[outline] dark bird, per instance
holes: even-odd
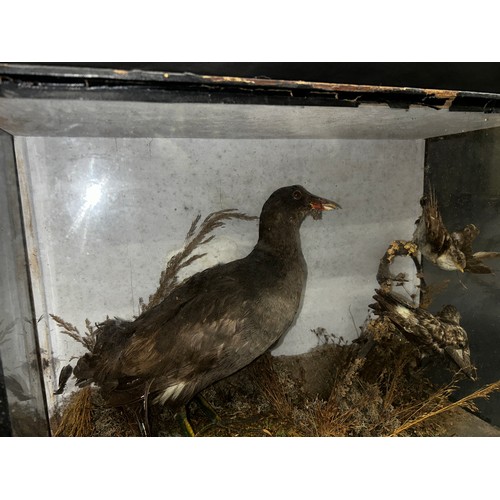
[[[422,197],[420,202],[422,207],[422,215],[416,222],[416,228],[414,232],[413,239],[424,257],[442,269],[448,271],[454,271],[458,270],[464,272],[467,263],[466,258],[463,252],[456,244],[444,224],[439,210],[435,194],[433,190],[429,190],[429,194]]]
[[[244,367],[265,352],[283,336],[294,322],[299,309],[306,281],[307,267],[302,253],[299,229],[306,216],[321,217],[322,211],[340,208],[337,203],[311,194],[300,185],[281,188],[274,192],[264,204],[260,217],[258,242],[252,251],[244,258],[209,268],[192,276],[178,286],[162,302],[143,313],[133,321],[108,320],[99,326],[95,349],[81,357],[74,370],[79,386],[92,382],[98,385],[104,398],[112,405],[121,406],[146,399],[150,395],[153,402],[168,405],[182,417],[185,423],[185,405],[204,388]]]
[[[449,233],[443,222],[434,191],[429,188],[429,194],[421,198],[422,215],[416,222],[416,227],[413,237],[413,241],[418,247],[424,257],[442,269],[448,271],[457,271],[479,274],[491,274],[492,270],[482,262],[483,259],[500,257],[500,252],[473,252],[472,243],[480,233],[479,229],[473,224],[469,224],[462,230]]]
[[[373,297],[377,303],[370,306],[377,314],[388,318],[407,340],[418,346],[428,353],[437,353],[448,357],[472,380],[476,380],[476,370],[471,363],[469,345],[467,333],[460,325],[460,314],[454,305],[446,305],[435,315],[422,308],[410,304],[393,293],[378,289]]]

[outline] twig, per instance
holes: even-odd
[[[428,419],[457,407],[462,407],[472,400],[479,398],[487,398],[490,393],[500,390],[500,379],[499,381],[492,383],[457,401],[431,412],[425,414],[411,421],[404,424],[392,432],[391,436],[395,436],[408,429]]]

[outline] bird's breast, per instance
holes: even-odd
[[[445,253],[440,255],[435,258],[434,261],[438,266],[440,268],[447,271],[457,271],[458,267],[456,262],[451,255],[447,252]]]
[[[260,323],[259,327],[263,332],[267,332],[274,341],[283,335],[288,329],[294,321],[299,311],[300,306],[306,283],[307,273],[305,262],[297,261],[291,266],[289,262],[286,269],[280,269],[278,265],[273,277],[266,282],[266,286],[260,288],[258,298],[255,302],[255,314],[254,319],[256,323]]]

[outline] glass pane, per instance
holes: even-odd
[[[39,356],[34,331],[33,318],[28,283],[23,234],[20,217],[19,196],[16,178],[12,137],[0,131],[0,313],[0,351],[2,360],[5,384],[7,391],[13,435],[20,436],[47,436],[48,430],[39,363]]]
[[[444,223],[449,231],[461,230],[468,224],[475,224],[481,231],[473,243],[473,251],[500,252],[500,128],[435,138],[427,141],[427,177],[436,192]],[[450,279],[445,292],[435,297],[431,307],[432,312],[447,303],[455,305],[462,315],[461,324],[468,333],[472,361],[478,369],[478,381],[464,380],[457,395],[464,396],[485,385],[500,379],[500,332],[499,327],[500,281],[500,257],[482,261],[494,272],[490,274],[447,272],[424,262],[426,276],[435,283],[443,283]],[[500,393],[492,393],[488,400],[478,399],[476,403],[484,417],[496,425],[500,425]]]

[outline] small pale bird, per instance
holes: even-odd
[[[466,258],[463,252],[457,245],[455,241],[451,236],[444,224],[439,210],[435,194],[433,190],[429,190],[429,194],[421,197],[422,214],[416,222],[416,226],[413,237],[413,242],[417,244],[418,248],[424,257],[442,269],[448,271],[459,271],[464,272],[467,263]]]
[[[455,271],[468,272],[476,274],[491,274],[492,270],[481,261],[485,259],[496,258],[500,257],[500,252],[473,252],[472,243],[481,231],[473,224],[468,224],[462,230],[449,233],[443,222],[434,190],[429,189],[429,194],[422,197],[421,201],[422,209],[422,215],[416,222],[416,227],[413,237],[413,242],[417,244],[420,251],[425,258],[445,271]]]
[[[437,353],[449,357],[462,372],[472,380],[476,380],[476,368],[471,364],[468,336],[466,330],[460,326],[461,315],[454,305],[446,305],[435,315],[419,307],[410,304],[400,297],[393,293],[379,289],[373,297],[377,302],[370,306],[377,314],[386,317],[392,322],[405,338],[428,353]]]
[[[146,311],[133,321],[109,320],[100,326],[94,351],[81,357],[74,370],[79,386],[93,382],[99,387],[104,398],[109,404],[119,406],[146,400],[149,394],[153,402],[169,405],[180,417],[186,434],[195,435],[186,417],[185,405],[201,391],[215,382],[232,374],[247,365],[274,345],[288,330],[295,321],[305,287],[307,268],[301,249],[300,226],[308,214],[320,219],[321,212],[341,208],[337,203],[311,194],[300,185],[279,188],[264,203],[260,217],[258,241],[253,250],[244,258],[209,268],[192,276],[178,286],[162,302]]]

